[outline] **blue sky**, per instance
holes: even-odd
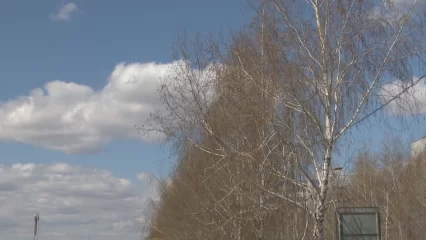
[[[249,8],[244,0],[238,1],[221,1],[186,0],[182,1],[162,0],[127,0],[119,1],[113,0],[103,1],[97,0],[73,1],[78,9],[71,13],[68,21],[52,20],[51,16],[69,2],[48,0],[42,1],[7,0],[0,3],[0,27],[1,31],[0,58],[0,78],[5,83],[0,90],[0,101],[7,101],[22,95],[28,95],[32,89],[43,87],[46,82],[58,80],[83,84],[98,90],[104,87],[110,74],[116,65],[121,62],[156,62],[167,63],[172,60],[172,48],[178,34],[184,29],[191,35],[197,32],[204,34],[215,33],[222,31],[226,34],[229,28],[236,29],[246,22],[250,13],[246,12]],[[6,163],[22,162],[47,163],[54,161],[64,161],[109,169],[119,176],[133,178],[140,171],[159,171],[157,161],[167,158],[168,154],[158,146],[134,141],[112,141],[105,151],[88,155],[69,155],[25,144],[15,143],[0,144],[0,149],[2,153],[1,162]]]
[[[72,1],[56,0],[31,1],[23,0],[1,0],[0,5],[0,76],[2,83],[0,91],[0,236],[13,240],[29,239],[32,231],[31,218],[34,211],[40,211],[42,224],[41,239],[115,239],[130,240],[139,239],[138,227],[144,222],[142,206],[148,201],[157,197],[154,175],[165,177],[172,167],[167,146],[150,143],[153,139],[142,136],[136,132],[134,125],[142,123],[155,101],[154,92],[159,79],[166,75],[172,61],[172,49],[179,33],[185,29],[190,37],[197,32],[204,34],[224,32],[225,37],[230,28],[236,30],[248,21],[253,14],[245,0],[76,0]],[[371,146],[376,149],[389,134],[403,136],[407,139],[416,139],[426,133],[426,126],[421,121],[403,130],[395,119],[391,119],[397,130],[386,130],[377,126],[363,131],[354,131],[349,145],[353,148],[363,139],[371,139]],[[426,97],[419,94],[421,102],[426,102]]]
[[[171,168],[167,146],[153,144],[139,136],[133,126],[141,123],[146,116],[145,105],[138,105],[133,101],[152,97],[157,76],[155,70],[164,71],[172,61],[172,49],[179,33],[185,29],[190,36],[197,32],[204,34],[224,32],[225,37],[230,29],[237,29],[249,19],[252,14],[245,0],[178,0],[76,0],[72,1],[56,0],[31,1],[21,0],[1,0],[0,5],[0,78],[3,84],[0,90],[0,116],[2,120],[0,142],[0,235],[12,240],[28,239],[31,235],[31,217],[33,211],[40,211],[43,226],[41,234],[42,239],[78,239],[89,237],[93,239],[139,239],[138,227],[143,220],[141,206],[147,200],[156,196],[151,173],[164,177]],[[72,112],[81,102],[83,109],[68,118],[67,124],[60,124],[60,120],[48,114]],[[136,89],[126,89],[122,82],[132,75],[148,80],[139,84]],[[105,192],[115,200],[106,199],[100,194],[93,196],[98,191]],[[121,110],[113,104],[123,105],[128,103],[128,110]],[[129,114],[130,119],[117,117],[120,113]],[[106,110],[100,112],[94,108],[106,105]],[[103,234],[94,235],[88,226]],[[108,96],[116,96],[115,102],[108,100]],[[81,124],[79,116],[88,118]],[[86,142],[91,144],[89,148],[82,147]],[[64,187],[68,190],[67,194],[60,192]],[[106,114],[108,109],[112,109],[113,115]],[[94,215],[103,220],[89,219]],[[77,147],[66,147],[67,142]],[[130,92],[133,97],[124,96]],[[108,124],[103,126],[102,119]],[[75,214],[62,215],[66,212]]]

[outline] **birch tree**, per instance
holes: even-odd
[[[266,34],[266,24],[264,19],[255,27],[235,36],[226,53],[222,56],[217,50],[217,42],[206,41],[199,38],[193,42],[185,41],[180,45],[178,59],[183,60],[176,64],[172,75],[165,80],[158,91],[167,109],[153,114],[149,130],[159,130],[165,133],[174,144],[179,157],[184,156],[183,162],[178,162],[177,175],[198,174],[196,183],[190,181],[185,184],[191,187],[200,183],[206,183],[204,190],[212,193],[203,201],[211,202],[203,207],[205,211],[215,209],[220,213],[209,226],[234,226],[222,235],[224,239],[269,239],[273,238],[300,239],[304,234],[298,237],[298,225],[292,224],[282,226],[282,216],[292,216],[306,228],[308,221],[303,214],[304,206],[295,212],[293,207],[278,201],[277,196],[284,197],[288,200],[302,206],[302,202],[297,200],[295,184],[289,184],[289,179],[294,182],[292,163],[289,156],[282,157],[289,147],[285,140],[291,133],[286,129],[280,129],[271,124],[274,114],[279,114],[280,123],[293,120],[285,114],[285,108],[274,109],[275,94],[282,95],[285,91],[280,83],[282,74],[277,67],[269,63],[282,56],[276,55],[278,46],[271,41],[271,34]],[[198,161],[198,167],[190,171],[185,168],[187,161]],[[190,149],[197,149],[197,158],[188,153],[196,151]],[[190,214],[194,216],[204,211],[199,210]],[[208,62],[220,62],[216,66]],[[193,194],[185,194],[198,199]],[[296,234],[289,238],[292,231]],[[190,160],[185,160],[188,156],[192,156]],[[181,186],[181,180],[176,180]]]
[[[226,194],[244,192],[242,183],[255,188],[260,212],[267,212],[265,202],[267,198],[279,199],[282,205],[290,205],[307,214],[314,223],[312,231],[305,230],[300,239],[310,231],[313,239],[326,240],[326,210],[330,203],[329,189],[332,169],[340,163],[336,153],[342,141],[356,127],[375,117],[390,104],[402,100],[423,78],[424,33],[422,5],[415,0],[402,5],[390,0],[264,0],[256,8],[259,14],[253,21],[255,27],[234,37],[228,44],[221,45],[216,41],[198,39],[193,42],[184,41],[176,58],[179,62],[174,72],[158,90],[165,107],[152,115],[152,124],[144,129],[162,131],[180,150],[193,146],[207,154],[217,157],[218,166],[229,167],[222,159],[239,159],[235,168],[229,168],[229,176],[234,176]],[[235,224],[236,232],[233,239],[242,239],[241,227],[243,210]],[[263,217],[259,217],[258,237],[263,238]],[[250,200],[237,193],[236,200],[241,206]],[[256,166],[257,174],[248,176],[247,166]]]
[[[293,110],[295,115],[306,121],[300,128],[292,125],[281,124],[281,127],[291,129],[294,134],[294,144],[303,148],[308,154],[308,161],[314,166],[307,171],[303,171],[305,179],[312,184],[306,186],[315,197],[311,213],[315,220],[314,239],[322,240],[326,239],[324,223],[331,167],[339,162],[334,156],[340,140],[354,128],[368,119],[375,116],[389,104],[399,99],[424,78],[422,71],[424,48],[424,12],[420,10],[423,5],[415,1],[402,5],[394,1],[328,0],[273,0],[265,2],[270,15],[274,17],[275,25],[274,33],[287,60],[281,65],[291,63],[296,72],[288,84],[287,97],[278,100],[284,105]],[[397,91],[387,92],[389,84],[400,84]],[[420,65],[414,69],[413,64]]]

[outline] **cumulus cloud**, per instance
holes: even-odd
[[[133,183],[129,180],[116,177],[106,170],[89,168],[61,163],[46,165],[30,164],[16,164],[8,166],[0,166],[0,236],[5,239],[16,240],[31,239],[33,231],[33,212],[40,212],[40,239],[48,240],[61,239],[65,240],[72,239],[112,239],[133,240],[140,239],[141,235],[140,231],[145,218],[145,205],[158,198],[156,182],[141,182]]]
[[[64,5],[60,8],[55,13],[51,14],[50,18],[55,21],[70,21],[73,13],[78,10],[77,6],[75,3],[71,2]]]
[[[136,131],[135,126],[146,120],[156,101],[156,91],[158,82],[167,75],[171,68],[171,64],[140,63],[128,64],[121,63],[116,66],[103,89],[96,91],[88,86],[58,80],[46,83],[44,88],[33,89],[28,96],[23,96],[12,99],[0,105],[0,139],[18,141],[68,153],[86,153],[99,150],[111,140],[119,138],[146,140],[150,140]]]
[[[387,105],[387,111],[393,114],[399,115],[410,114],[422,114],[426,113],[426,83],[424,80],[420,80],[417,84],[409,88],[409,83],[405,83],[397,80],[390,83],[384,85],[381,90],[380,93],[383,102],[389,101],[391,99],[395,97],[399,97]],[[414,81],[418,81],[417,77]],[[403,92],[403,94],[399,94]]]
[[[158,134],[152,134],[148,136],[139,133],[134,126],[144,123],[159,102],[156,91],[159,83],[167,76],[173,76],[177,71],[176,65],[183,63],[179,61],[165,64],[147,63],[118,64],[110,75],[105,86],[97,91],[88,86],[75,83],[57,80],[46,83],[43,88],[34,89],[26,96],[17,97],[0,104],[0,140],[21,142],[67,153],[88,153],[102,149],[106,144],[115,139],[132,139],[150,141],[163,138]]]

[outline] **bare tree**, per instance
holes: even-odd
[[[287,81],[288,87],[285,97],[279,99],[280,103],[292,110],[297,118],[303,120],[300,126],[280,123],[281,127],[290,129],[294,134],[294,145],[303,148],[308,154],[308,159],[313,167],[301,172],[311,184],[305,185],[315,196],[311,212],[315,220],[314,238],[321,240],[326,238],[324,224],[331,166],[339,161],[333,157],[341,138],[355,127],[407,93],[409,89],[416,85],[424,76],[415,77],[414,74],[422,74],[420,69],[413,71],[413,63],[423,63],[424,46],[423,41],[423,26],[424,16],[416,0],[409,6],[401,6],[391,1],[323,0],[294,1],[288,0],[272,0],[265,3],[269,13],[276,23],[274,31],[286,60],[281,65],[291,64],[295,69],[291,80]],[[389,92],[388,84],[401,83],[397,91]]]
[[[145,129],[162,131],[175,145],[178,153],[182,154],[194,147],[204,154],[199,158],[211,159],[211,164],[200,165],[198,169],[201,183],[215,175],[227,180],[221,199],[216,197],[213,185],[205,186],[203,191],[213,191],[206,200],[216,207],[221,206],[227,214],[221,216],[222,220],[234,227],[227,236],[231,239],[242,239],[247,232],[253,232],[261,239],[266,239],[265,220],[273,215],[270,210],[294,206],[293,217],[310,216],[301,220],[302,226],[294,225],[296,239],[305,238],[309,232],[317,240],[326,240],[326,218],[327,208],[333,201],[329,195],[332,167],[340,163],[336,155],[343,138],[355,127],[375,116],[388,105],[405,97],[414,86],[424,78],[422,74],[424,47],[423,22],[424,17],[416,0],[408,6],[386,1],[336,0],[268,0],[261,3],[258,8],[259,16],[254,19],[252,28],[233,37],[231,43],[221,45],[216,41],[197,38],[195,42],[183,41],[180,47],[173,75],[166,79],[159,91],[165,107],[153,114],[151,125]],[[306,224],[313,220],[313,230]],[[221,176],[218,169],[226,169]]]
[[[381,209],[382,219],[382,235],[383,239],[391,240],[396,239],[423,239],[424,228],[425,224],[424,212],[426,208],[422,204],[425,193],[422,187],[423,183],[424,170],[424,162],[417,162],[421,156],[417,159],[411,159],[402,152],[401,144],[386,143],[389,144],[376,154],[366,151],[362,152],[356,159],[349,183],[347,186],[346,201],[343,205],[355,206],[376,205]]]
[[[297,222],[303,222],[304,230],[307,226],[305,217],[297,218],[303,208],[296,213],[293,208],[280,203],[275,195],[297,198],[295,184],[289,185],[288,179],[294,182],[294,177],[286,177],[286,174],[293,174],[290,158],[282,159],[283,152],[287,151],[285,136],[290,134],[288,130],[279,129],[271,124],[274,114],[281,114],[280,121],[292,121],[291,117],[285,117],[285,109],[275,110],[273,91],[284,91],[278,81],[282,78],[273,75],[282,75],[275,66],[269,66],[268,61],[275,58],[276,49],[273,43],[265,44],[271,37],[264,34],[265,28],[263,21],[260,27],[234,37],[229,53],[222,57],[218,51],[216,42],[205,43],[200,37],[193,43],[184,41],[180,48],[182,60],[175,65],[174,74],[166,79],[159,92],[167,111],[160,111],[152,115],[153,124],[151,130],[158,130],[158,125],[174,144],[181,159],[176,170],[176,176],[193,176],[196,180],[180,177],[173,180],[187,197],[198,199],[199,204],[193,203],[193,208],[203,203],[196,211],[184,208],[179,216],[188,216],[200,218],[200,214],[213,211],[219,215],[213,216],[209,224],[205,221],[200,221],[204,224],[222,229],[222,235],[211,235],[211,239],[264,239],[288,237],[284,234],[294,230],[292,224],[290,229],[281,226],[283,211],[285,215],[294,217]],[[166,216],[164,221],[170,222],[170,213],[160,213],[157,217],[155,228],[164,227],[160,230],[166,233],[165,223],[161,223],[162,215]],[[164,193],[162,204],[169,205],[166,201],[175,190],[171,189]],[[204,199],[200,198],[200,187],[209,194],[203,194]],[[211,52],[203,52],[207,44]],[[250,69],[241,69],[241,62]],[[213,58],[220,64],[211,64]],[[198,167],[188,168],[190,164]],[[300,239],[296,234],[293,239]],[[246,79],[248,73],[252,78]],[[160,235],[166,235],[154,230]],[[294,198],[291,202],[297,202]]]

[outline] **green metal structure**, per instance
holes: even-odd
[[[367,207],[363,208],[357,207],[346,207],[342,208],[337,208],[337,232],[339,240],[381,240],[380,231],[380,218],[379,209],[375,207]]]

